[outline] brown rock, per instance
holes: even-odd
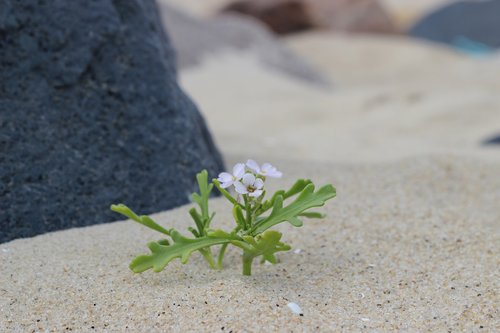
[[[286,34],[309,29],[320,28],[348,32],[389,33],[397,33],[396,25],[380,3],[376,0],[239,0],[227,6],[221,10],[235,12],[251,16],[263,22],[272,30],[278,34]]]
[[[254,17],[266,24],[270,29],[278,34],[286,34],[310,29],[314,27],[313,21],[308,12],[307,4],[301,0],[245,0],[238,1],[228,5],[223,11],[236,12]]]
[[[263,23],[248,16],[229,13],[209,19],[192,16],[165,3],[160,3],[160,12],[177,55],[177,64],[181,70],[200,65],[211,57],[219,57],[221,53],[234,52],[249,52],[257,58],[258,62],[267,68],[303,81],[321,86],[330,86],[330,83],[323,74],[289,50],[284,41],[277,38]]]

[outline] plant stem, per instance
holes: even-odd
[[[223,265],[223,260],[227,246],[230,244],[228,243],[224,243],[226,244],[223,244],[219,252],[218,259],[218,269],[221,270]]]
[[[243,195],[245,204],[246,216],[246,223],[245,230],[252,228],[252,219],[251,204],[249,199],[247,195]]]
[[[200,249],[199,251],[203,256],[204,258],[208,263],[211,269],[217,268],[216,267],[214,260],[212,256],[212,252],[211,252],[210,248],[203,248],[205,249]]]
[[[251,219],[252,223],[250,227],[251,228],[253,228],[255,219],[258,214],[257,213],[257,212],[261,206],[263,197],[264,197],[265,193],[265,190],[263,193],[256,201],[251,214]]]
[[[221,187],[219,182],[215,179],[213,179],[213,183],[222,195],[227,199],[234,205],[239,205],[243,210],[244,206],[237,201],[229,192]]]
[[[243,263],[243,275],[250,276],[251,274],[251,270],[252,266],[253,256],[248,254],[245,250],[242,257]]]

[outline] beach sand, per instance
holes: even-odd
[[[63,331],[208,332],[252,332],[359,331],[365,329],[372,331],[498,331],[500,327],[498,308],[500,235],[499,231],[500,207],[498,203],[500,184],[499,163],[481,162],[469,158],[448,156],[403,159],[396,163],[372,165],[334,164],[287,160],[272,161],[285,172],[285,179],[271,182],[274,188],[289,184],[298,177],[311,177],[317,184],[334,183],[339,194],[322,209],[327,215],[326,219],[306,221],[302,229],[283,224],[284,240],[301,252],[290,251],[279,255],[281,262],[275,266],[254,264],[252,277],[242,277],[239,251],[232,249],[228,252],[223,271],[210,271],[199,255],[194,255],[187,266],[173,262],[163,273],[134,274],[126,268],[134,255],[147,252],[145,243],[162,237],[133,222],[121,222],[52,233],[25,240],[17,240],[0,245],[0,293],[0,332]],[[190,223],[186,206],[152,216],[162,225],[182,229]],[[211,208],[217,212],[216,226],[231,226],[230,206],[222,199],[211,200]],[[287,306],[290,301],[299,304],[304,316],[293,313]]]
[[[202,66],[180,72],[181,84],[202,109],[219,146],[226,155],[241,154],[243,146],[247,156],[289,158],[308,160],[343,162],[374,162],[395,161],[400,158],[424,154],[467,153],[492,158],[500,157],[497,150],[481,146],[481,142],[500,131],[498,124],[500,105],[498,94],[500,82],[496,73],[500,72],[500,63],[493,58],[475,59],[419,41],[405,41],[400,38],[348,37],[335,34],[311,33],[289,39],[288,44],[332,81],[333,87],[323,89],[294,80],[268,68],[262,67],[251,53],[222,53],[206,59]]]
[[[303,228],[280,225],[284,241],[292,245],[292,251],[278,254],[281,262],[275,266],[254,264],[252,277],[242,277],[240,251],[229,249],[223,271],[210,270],[197,253],[186,266],[175,261],[160,273],[133,274],[127,266],[137,254],[147,253],[146,243],[162,236],[129,221],[56,232],[0,244],[0,332],[125,332],[251,332],[414,331],[489,332],[500,331],[500,256],[500,148],[481,146],[481,141],[500,132],[498,122],[500,109],[498,72],[500,60],[492,58],[473,59],[433,45],[399,38],[347,37],[335,34],[313,33],[286,38],[287,45],[331,79],[332,87],[320,87],[304,83],[262,66],[251,51],[223,53],[208,58],[198,66],[179,72],[183,87],[201,109],[228,165],[251,158],[276,165],[285,175],[282,180],[269,180],[270,190],[288,186],[298,178],[311,178],[318,186],[329,183],[336,185],[338,196],[320,210],[328,213],[325,219],[305,221]],[[185,230],[191,223],[186,206],[152,215],[161,225]],[[220,198],[209,201],[217,214],[213,226],[229,228],[232,224],[229,204]],[[304,316],[293,313],[286,305],[292,301],[300,306]]]

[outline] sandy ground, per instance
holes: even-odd
[[[371,86],[374,90],[379,87],[404,88],[424,88],[441,92],[458,92],[458,90],[483,90],[498,91],[500,87],[500,81],[497,74],[500,69],[499,57],[495,55],[473,57],[456,51],[443,45],[405,37],[362,35],[347,35],[325,32],[310,32],[285,38],[286,43],[293,51],[319,68],[324,72],[342,88],[353,88],[365,86]]]
[[[185,89],[201,107],[223,152],[227,155],[241,154],[243,146],[249,156],[268,156],[320,161],[351,162],[383,162],[420,154],[459,153],[482,154],[489,158],[499,158],[498,152],[481,146],[482,141],[500,132],[499,125],[500,101],[498,97],[500,62],[488,58],[482,59],[469,58],[425,43],[394,38],[345,37],[332,34],[317,34],[313,33],[295,37],[288,40],[290,46],[330,78],[335,83],[331,89],[321,89],[296,81],[268,69],[263,69],[250,53],[229,53],[206,59],[204,66],[181,72],[181,82]]]
[[[187,266],[176,262],[159,274],[149,272],[136,276],[126,268],[134,255],[145,252],[145,241],[157,239],[159,235],[131,222],[123,222],[58,232],[0,245],[0,332],[54,331],[147,332],[252,332],[413,331],[492,332],[500,330],[499,296],[500,208],[498,204],[500,184],[498,163],[480,162],[472,158],[449,157],[412,158],[385,165],[346,165],[275,160],[286,176],[284,180],[272,182],[274,187],[289,183],[299,177],[311,177],[317,184],[334,183],[339,195],[324,208],[328,216],[324,220],[306,222],[303,228],[297,229],[287,225],[280,228],[285,234],[284,239],[301,253],[287,252],[280,255],[281,262],[276,266],[254,264],[252,277],[242,277],[238,250],[230,250],[223,271],[210,271],[196,254]],[[188,222],[187,206],[153,216],[164,226],[186,227]],[[220,198],[210,203],[218,213],[215,224],[226,226],[231,219],[227,203]],[[286,305],[290,302],[298,303],[304,316],[295,315]]]
[[[481,141],[499,132],[500,100],[498,96],[500,60],[492,58],[469,58],[432,45],[398,39],[355,37],[313,33],[285,39],[289,46],[333,80],[333,88],[317,88],[261,66],[252,52],[219,54],[180,74],[181,83],[203,112],[228,165],[245,158],[270,161],[285,172],[284,180],[271,182],[271,187],[282,187],[301,177],[309,177],[319,184],[334,183],[339,196],[326,205],[326,219],[306,222],[302,230],[283,225],[284,239],[300,252],[281,253],[278,266],[255,265],[252,277],[242,277],[239,251],[229,251],[223,272],[209,270],[197,254],[187,266],[176,262],[161,273],[132,274],[127,265],[135,255],[147,252],[145,244],[162,236],[129,221],[64,231],[0,244],[0,332],[76,331],[121,332],[224,332],[441,331],[500,332],[500,268],[500,148],[481,146]],[[186,207],[153,215],[160,224],[182,229],[190,225]],[[230,207],[220,198],[210,202],[218,213],[215,224],[228,227],[231,219]],[[286,306],[293,301],[303,309],[303,316],[296,315]]]

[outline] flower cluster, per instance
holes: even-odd
[[[264,184],[266,177],[275,178],[282,178],[282,173],[269,163],[265,163],[261,166],[253,160],[249,159],[246,163],[237,163],[233,168],[232,174],[227,172],[220,173],[217,180],[220,182],[222,188],[227,188],[233,185],[237,193],[256,198],[260,197],[263,193],[264,189]]]

